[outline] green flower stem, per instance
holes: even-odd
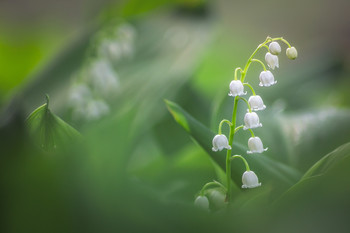
[[[247,104],[249,111],[250,112],[252,112],[251,107],[246,99],[242,97],[237,97],[242,100]]]
[[[270,53],[269,47],[265,44],[265,45],[262,46],[266,48],[267,48],[267,49]]]
[[[261,64],[264,70],[265,72],[266,70],[266,68],[264,64],[261,60],[257,59],[252,59],[252,62],[257,62]]]
[[[238,132],[240,129],[244,128],[244,125],[242,125],[237,127],[236,126],[234,133]],[[252,137],[255,137],[255,135],[252,129],[249,128],[248,130],[250,131]]]
[[[226,172],[227,188],[226,201],[229,202],[230,202],[231,198],[231,155],[232,149],[228,149],[230,150],[227,150],[226,161]],[[237,110],[237,106],[239,98],[237,95],[234,99],[234,105],[233,109],[232,118],[230,130],[229,140],[229,144],[231,147],[232,148],[233,147],[233,143],[236,124]]]
[[[227,119],[223,119],[220,123],[219,125],[218,134],[221,134],[222,130],[222,124],[225,123],[227,123],[231,128],[232,123],[228,120]]]
[[[247,83],[243,83],[244,86],[248,86],[251,90],[253,95],[255,96],[256,94],[254,89],[251,85]]]
[[[235,128],[234,134],[235,133],[237,132],[244,127],[243,125],[240,126]]]
[[[249,130],[251,134],[252,137],[255,137],[253,130],[249,128]]]
[[[247,161],[240,155],[235,155],[231,157],[231,161],[232,160],[236,158],[238,158],[242,159],[245,165],[246,169],[246,171],[250,171],[250,168]]]
[[[245,77],[249,67],[252,61],[252,60],[256,53],[270,41],[271,41],[271,38],[269,37],[267,37],[265,41],[256,48],[255,50],[251,55],[248,60],[242,73],[241,80],[243,83],[245,78]]]
[[[251,55],[248,60],[242,72],[241,73],[241,80],[243,83],[245,78],[250,65],[252,62],[253,58],[258,51],[263,47],[267,47],[268,48],[266,44],[272,41],[278,41],[278,40],[283,42],[290,48],[291,46],[287,40],[283,39],[283,37],[275,38],[267,37],[265,41],[259,45]]]
[[[273,41],[279,40],[283,42],[290,48],[291,48],[291,46],[289,42],[282,37],[278,38],[274,38],[270,40]]]
[[[242,71],[242,68],[239,67],[235,69],[234,78],[234,80],[237,80],[237,73],[238,69],[242,74],[243,69]]]
[[[214,180],[213,182],[209,182],[205,184],[202,188],[200,192],[200,195],[203,196],[206,189],[211,186],[216,186],[220,187],[225,191],[226,191],[226,187],[224,186],[219,182]]]

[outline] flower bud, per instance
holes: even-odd
[[[287,48],[286,53],[287,57],[292,60],[296,59],[298,54],[296,48],[294,47],[290,47],[292,48]]]
[[[280,46],[277,42],[273,41],[275,42],[271,42],[269,46],[269,50],[271,53],[271,54],[275,55],[279,55],[281,52],[281,48]]]
[[[261,153],[267,150],[267,148],[265,149],[263,148],[263,144],[260,138],[258,137],[250,137],[248,141],[248,146],[250,150],[251,151],[247,151],[248,154],[257,153]]]
[[[247,171],[243,173],[242,180],[242,184],[243,182],[242,188],[255,188],[261,186],[261,183],[259,183],[257,175],[252,171]]]
[[[222,134],[219,134],[215,136],[212,141],[213,146],[212,149],[214,152],[223,150],[224,148],[227,149],[231,149],[231,147],[228,143],[228,140],[226,136]]]
[[[227,203],[225,201],[225,194],[222,192],[216,189],[210,189],[208,193],[208,198],[209,198],[212,209],[220,209],[226,206]]]
[[[194,204],[194,205],[204,210],[209,210],[209,201],[207,197],[205,196],[199,196],[195,199]]]
[[[274,80],[274,78],[273,74],[269,71],[268,70],[266,71],[262,71],[259,76],[260,81],[259,86],[263,86],[268,87],[273,85],[277,83],[278,82]]]
[[[278,57],[276,55],[272,55],[272,54],[268,52],[267,54],[266,52],[265,59],[265,60],[267,64],[270,68],[274,70],[276,66],[278,69],[279,67]]]
[[[244,91],[243,83],[239,80],[233,80],[232,82],[231,80],[230,87],[230,93],[227,95],[235,97],[236,96],[244,95],[247,93],[245,92]]]
[[[263,124],[259,123],[259,119],[258,115],[254,112],[250,112],[246,113],[244,118],[245,126],[243,128],[244,130],[260,127],[262,127],[262,125]]]
[[[248,101],[249,105],[250,105],[251,109],[255,111],[264,110],[266,107],[263,102],[262,98],[258,95],[254,95],[256,96],[250,96],[250,97]]]

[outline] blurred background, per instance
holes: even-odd
[[[350,31],[349,0],[278,1],[140,0],[119,1],[75,0],[50,1],[36,0],[0,0],[0,195],[3,214],[2,225],[4,232],[149,232],[212,232],[216,231],[311,232],[348,232],[350,183],[348,179],[350,169],[350,108]],[[258,87],[260,67],[253,64],[246,79],[263,99],[267,109],[259,114],[264,127],[255,131],[269,148],[265,154],[249,157],[263,185],[261,189],[242,191],[235,177],[232,208],[222,209],[222,197],[209,193],[211,213],[193,207],[194,199],[204,184],[214,179],[224,182],[222,169],[215,163],[216,159],[201,143],[201,136],[186,133],[168,111],[164,99],[175,102],[212,132],[216,132],[222,118],[231,119],[232,99],[226,95],[236,67],[243,67],[251,53],[268,36],[286,38],[298,51],[298,58],[292,62],[285,55],[286,46],[281,43],[280,68],[273,72],[278,84],[270,88]],[[27,121],[29,114],[46,102],[45,94],[50,95],[50,117],[40,111]],[[249,136],[246,132],[238,132],[236,140],[244,149]],[[245,107],[242,103],[238,112],[238,123],[242,123]],[[71,139],[75,129],[80,133],[82,140]],[[256,56],[264,61],[264,52],[260,51]]]

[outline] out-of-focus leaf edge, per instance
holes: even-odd
[[[329,170],[334,168],[338,164],[350,156],[350,143],[346,143],[323,157],[312,166],[297,183],[288,189],[275,203],[279,203],[298,193],[302,192],[304,186],[311,182],[319,182],[325,174],[326,175]]]

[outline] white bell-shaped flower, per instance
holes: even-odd
[[[245,126],[243,128],[244,130],[260,127],[262,127],[262,125],[259,121],[259,119],[258,115],[254,112],[249,112],[247,113],[246,113],[244,118]]]
[[[298,54],[296,48],[294,47],[290,47],[292,48],[287,48],[286,53],[287,57],[292,60],[296,59]]]
[[[204,210],[209,210],[209,201],[207,197],[205,196],[199,196],[195,199],[194,204],[194,205]]]
[[[244,93],[244,88],[243,83],[239,80],[235,80],[231,81],[231,82],[229,86],[230,88],[230,93],[227,95],[235,97],[236,96],[245,95],[246,93],[245,91]]]
[[[247,151],[248,154],[257,153],[262,153],[268,149],[269,148],[264,149],[263,146],[263,144],[260,138],[258,137],[250,137],[248,141],[248,146],[250,150],[251,151]]]
[[[228,140],[226,136],[222,134],[219,134],[217,135],[213,138],[212,143],[213,145],[212,150],[216,152],[217,151],[219,150],[220,151],[224,149],[224,148],[227,149],[231,149],[231,147],[228,143]]]
[[[260,81],[259,86],[263,86],[268,87],[273,85],[277,83],[278,82],[274,80],[274,75],[273,77],[272,71],[271,73],[268,69],[267,71],[262,71],[259,76]]]
[[[266,52],[265,59],[265,60],[267,64],[270,68],[274,70],[276,66],[278,69],[279,67],[279,65],[278,56],[274,55],[269,52],[267,54]]]
[[[253,95],[255,96],[250,96],[250,97],[248,101],[248,102],[252,110],[255,111],[264,110],[266,107],[263,102],[262,98],[258,95]]]
[[[261,183],[259,183],[257,175],[252,171],[247,171],[243,173],[242,180],[242,184],[243,182],[242,188],[255,188],[261,186]]]
[[[273,42],[271,42],[269,46],[269,50],[271,53],[271,54],[275,55],[279,55],[281,52],[281,48],[279,44],[275,41]]]

